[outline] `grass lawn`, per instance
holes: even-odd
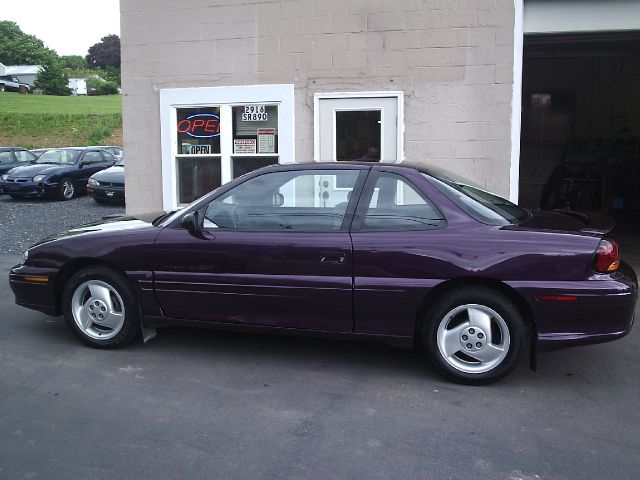
[[[0,145],[14,145],[29,148],[71,146],[81,146],[95,144],[107,144],[122,145],[122,100],[120,95],[104,96],[71,96],[67,97],[21,94],[5,92],[0,94]]]

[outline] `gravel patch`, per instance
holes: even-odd
[[[104,216],[116,214],[124,216],[125,208],[120,205],[98,204],[91,198],[87,196],[81,196],[68,201],[62,201],[46,199],[13,199],[7,195],[0,195],[0,253],[7,254],[19,254],[39,240],[51,234],[76,226],[101,220]]]

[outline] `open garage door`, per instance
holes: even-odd
[[[525,35],[524,43],[519,203],[525,207],[558,208],[603,212],[615,217],[621,229],[640,229],[640,31],[546,34]]]

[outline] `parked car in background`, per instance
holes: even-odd
[[[49,150],[43,154],[31,165],[14,168],[2,176],[5,192],[15,198],[30,196],[42,196],[57,197],[63,200],[68,200],[85,191],[89,177],[95,173],[111,166],[115,163],[115,156],[104,150],[84,147]]]
[[[28,150],[18,147],[0,147],[0,194],[4,194],[4,183],[2,180],[2,175],[6,174],[8,171],[18,166],[22,166],[32,164],[37,158],[37,156]]]
[[[99,146],[90,146],[86,148],[95,148],[102,149],[107,151],[116,157],[116,159],[122,158],[124,152],[122,147],[116,146],[103,146],[97,145]]]
[[[96,173],[89,178],[87,186],[87,194],[92,197],[97,203],[110,202],[116,202],[124,204],[125,200],[125,185],[124,158],[120,158],[115,165],[111,167]]]
[[[10,284],[18,304],[54,315],[63,313],[67,324],[80,339],[93,347],[110,348],[122,346],[140,335],[142,326],[152,328],[175,324],[228,328],[300,332],[382,340],[421,348],[444,376],[461,383],[480,384],[493,382],[513,370],[521,354],[531,345],[531,352],[619,339],[630,331],[638,295],[637,275],[620,257],[616,241],[606,236],[613,224],[608,218],[565,212],[530,212],[504,199],[437,171],[400,165],[334,162],[269,166],[244,175],[174,213],[156,217],[124,217],[76,228],[45,239],[25,252],[23,263],[10,271]],[[631,376],[636,366],[627,365]]]
[[[0,92],[7,91],[11,91],[23,93],[32,93],[32,87],[28,84],[19,81],[18,77],[7,75],[0,75]]]
[[[36,149],[30,149],[30,151],[38,157],[49,150],[53,149],[51,148],[38,148]]]

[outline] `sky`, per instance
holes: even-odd
[[[119,0],[100,0],[96,1],[78,0],[29,0],[25,2],[14,0],[2,0],[2,6],[0,10],[0,20],[10,20],[16,22],[24,33],[34,35],[43,41],[45,46],[54,50],[60,55],[78,55],[85,56],[88,52],[89,47],[99,42],[102,37],[111,34],[120,35],[120,21]]]

